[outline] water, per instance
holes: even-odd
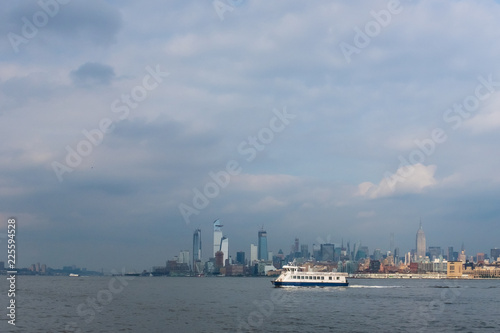
[[[269,332],[497,332],[500,325],[497,303],[500,295],[500,280],[402,280],[390,279],[372,280],[350,279],[350,287],[322,288],[273,288],[268,278],[195,278],[140,277],[125,280],[109,277],[63,277],[17,276],[16,327],[7,324],[7,280],[2,275],[0,285],[2,316],[0,322],[0,332],[246,332],[250,331]],[[92,299],[96,300],[96,310],[90,306]]]

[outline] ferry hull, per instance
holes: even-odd
[[[312,282],[293,282],[271,281],[275,287],[295,286],[306,287],[344,287],[348,286],[348,282],[343,283],[339,282],[316,282],[318,283]]]

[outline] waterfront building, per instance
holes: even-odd
[[[449,261],[447,267],[447,277],[450,278],[461,278],[463,273],[463,263],[460,261]]]
[[[417,232],[416,237],[416,259],[423,259],[426,255],[426,239],[425,234],[422,228],[422,224],[420,221],[420,226]]]
[[[267,234],[265,230],[262,229],[258,231],[258,260],[263,260],[267,261],[268,259],[267,239]]]
[[[484,262],[485,258],[485,254],[483,253],[477,253],[476,257],[476,261],[477,263],[482,262]]]
[[[196,273],[201,273],[200,269],[199,264],[196,263],[200,262],[201,263],[202,258],[202,254],[201,233],[201,229],[196,229],[193,234],[193,251],[192,266],[192,270]]]
[[[224,265],[224,253],[221,251],[217,251],[215,254],[215,267],[217,273]]]
[[[222,232],[222,228],[223,226],[220,221],[219,219],[218,219],[213,222],[213,255],[215,258],[215,253],[220,250],[221,241],[223,236]]]

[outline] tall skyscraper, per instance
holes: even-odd
[[[199,262],[201,262],[202,258],[202,254],[201,233],[201,229],[196,229],[193,234],[193,247],[192,270],[196,273],[201,273],[197,264]]]
[[[225,267],[226,259],[229,259],[228,244],[228,238],[224,236],[223,236],[221,240],[220,249],[221,252],[223,252],[224,259],[223,263],[223,267],[224,265]]]
[[[221,240],[223,236],[222,233],[222,228],[223,226],[219,220],[220,219],[218,219],[213,222],[213,256],[215,259],[215,253],[220,250]]]
[[[252,244],[250,246],[250,265],[251,265],[256,261],[258,260],[258,247],[256,245]]]
[[[416,235],[416,256],[417,260],[420,258],[424,258],[426,254],[426,241],[425,234],[422,228],[422,224],[420,221],[420,225]]]
[[[262,228],[258,233],[258,260],[268,260],[267,240],[267,233]]]

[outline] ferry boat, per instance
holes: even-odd
[[[283,271],[279,277],[271,282],[275,287],[294,286],[314,286],[327,287],[348,286],[348,282],[346,278],[348,274],[347,273],[333,272],[320,272],[310,271],[305,267],[290,265],[283,266]]]

